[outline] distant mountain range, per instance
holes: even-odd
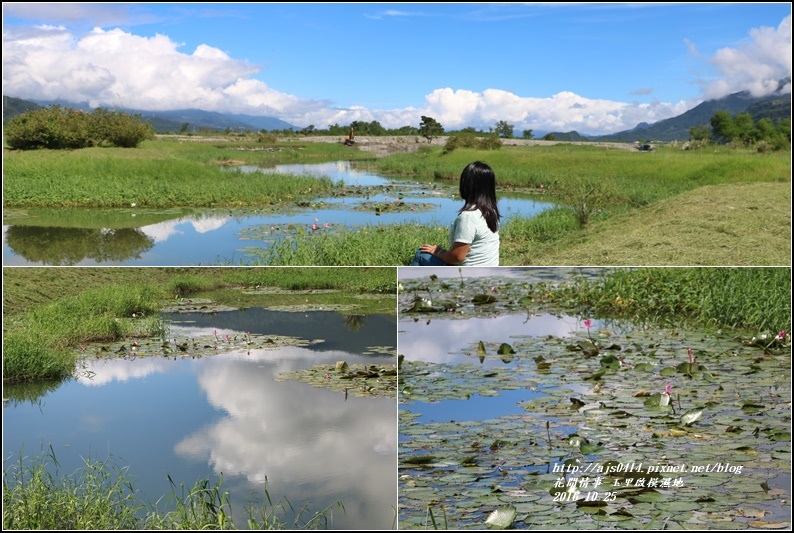
[[[754,97],[745,91],[731,94],[719,99],[705,101],[680,115],[651,124],[641,123],[629,130],[602,136],[586,136],[575,131],[567,132],[551,132],[556,140],[579,141],[603,141],[620,142],[649,141],[666,142],[688,140],[690,136],[689,131],[692,127],[705,125],[709,127],[711,118],[717,111],[726,111],[732,115],[747,112],[757,121],[762,118],[769,118],[774,122],[784,118],[791,118],[791,94],[782,94],[781,90],[786,86],[791,84],[791,77],[779,81],[777,92],[764,97]],[[535,138],[539,138],[546,134],[535,133]]]
[[[603,141],[622,142],[649,141],[666,142],[690,139],[689,129],[696,126],[708,125],[712,116],[718,111],[726,111],[732,115],[748,111],[755,121],[768,117],[775,122],[784,118],[791,118],[791,94],[782,94],[780,90],[791,84],[791,77],[779,81],[778,92],[758,99],[745,92],[738,92],[719,99],[705,101],[681,115],[651,124],[641,123],[632,129],[608,135],[596,136],[582,135],[575,131],[565,132],[550,132],[557,140],[580,141]],[[191,109],[168,111],[144,111],[129,109],[121,110],[138,116],[152,124],[156,132],[197,131],[203,129],[216,131],[237,130],[262,131],[302,129],[277,118],[239,114],[220,113]],[[3,96],[3,118],[4,122],[17,115],[46,106],[55,104],[87,111],[91,110],[87,103],[28,101],[12,97]],[[540,138],[547,134],[535,131],[534,138]]]
[[[192,109],[164,111],[149,111],[116,108],[116,110],[136,115],[140,115],[141,119],[152,124],[156,132],[180,132],[185,125],[186,131],[193,132],[205,129],[214,131],[239,130],[261,131],[284,130],[292,129],[297,130],[302,129],[274,117],[269,117],[239,114],[228,114]],[[87,111],[93,110],[87,103],[77,103],[61,101],[29,101],[3,95],[3,121],[5,122],[17,115],[43,107],[54,105]]]

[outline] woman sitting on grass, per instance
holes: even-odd
[[[491,167],[484,163],[476,161],[466,166],[461,175],[459,191],[464,203],[450,229],[450,249],[446,250],[437,245],[423,244],[415,254],[411,266],[440,266],[449,265],[472,266],[499,266],[499,221],[501,217],[498,209],[495,188],[495,175]]]

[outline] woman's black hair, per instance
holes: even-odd
[[[491,167],[479,161],[475,161],[466,166],[461,175],[459,188],[461,197],[466,202],[459,212],[479,209],[485,219],[490,230],[496,234],[501,216],[498,209],[495,188],[495,174]]]

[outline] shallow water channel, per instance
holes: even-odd
[[[748,343],[749,336],[712,330],[681,330],[575,316],[550,308],[532,287],[565,280],[571,273],[546,269],[508,269],[467,271],[400,269],[398,344],[401,358],[399,389],[399,528],[484,529],[497,517],[507,516],[514,528],[569,529],[721,529],[788,528],[791,522],[790,347],[769,351]],[[692,348],[696,363],[689,363],[687,348]],[[661,396],[670,385],[669,404]]]
[[[444,182],[421,183],[407,178],[393,179],[358,170],[348,160],[330,163],[278,165],[272,168],[247,166],[239,167],[246,172],[275,172],[289,174],[324,176],[341,185],[336,196],[306,200],[278,210],[250,209],[242,210],[185,208],[161,209],[36,209],[5,211],[3,226],[3,266],[30,265],[104,265],[182,266],[251,263],[256,257],[251,251],[267,246],[275,240],[298,233],[350,230],[370,225],[412,223],[433,226],[449,226],[461,204],[456,188]],[[517,214],[529,218],[554,205],[524,196],[500,195],[499,206],[506,219]]]
[[[5,386],[3,433],[4,469],[14,465],[20,456],[34,456],[51,446],[64,474],[81,468],[84,458],[106,460],[120,467],[130,467],[128,472],[143,501],[152,503],[171,490],[165,474],[190,489],[198,479],[223,480],[222,490],[230,492],[235,521],[245,527],[245,504],[263,501],[266,488],[274,502],[284,497],[298,511],[305,503],[311,514],[341,501],[345,512],[333,506],[329,516],[333,529],[391,529],[395,523],[396,407],[394,398],[360,396],[283,378],[286,374],[322,364],[394,365],[396,316],[364,315],[353,319],[334,311],[285,312],[252,307],[245,310],[210,313],[169,313],[171,344],[210,345],[202,349],[161,353],[160,342],[142,345],[134,352],[128,342],[124,355],[109,356],[101,345],[85,347],[90,356],[76,379],[61,383],[36,399],[14,401],[26,392]],[[252,339],[251,343],[240,344],[237,339]],[[286,515],[288,525],[294,517]]]

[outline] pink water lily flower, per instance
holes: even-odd
[[[585,319],[583,322],[584,325],[587,329],[588,338],[592,341],[592,338],[590,333],[590,329],[592,325],[592,321],[589,319]]]

